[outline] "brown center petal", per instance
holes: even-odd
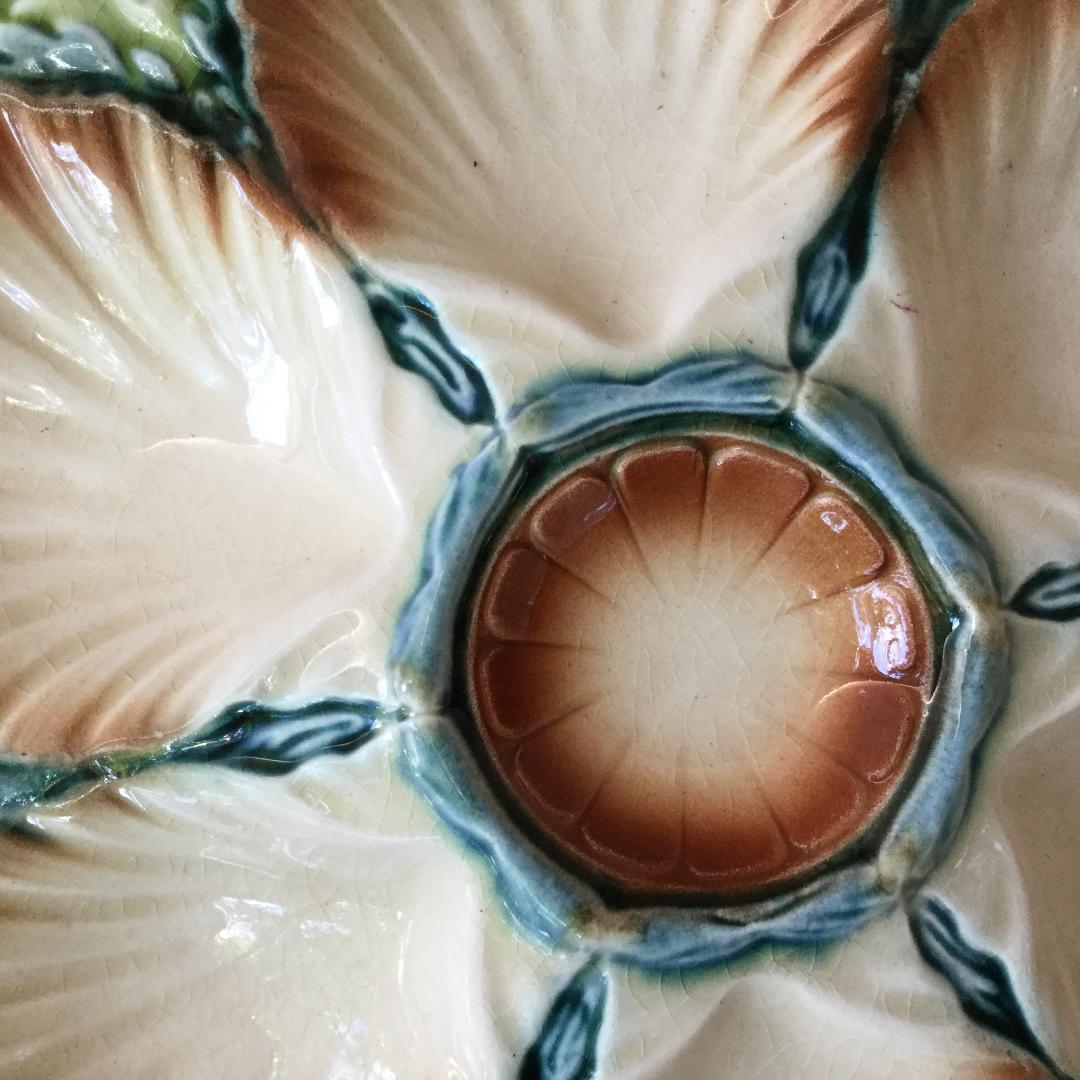
[[[863,830],[900,780],[922,721],[932,668],[928,608],[904,555],[847,491],[803,461],[750,441],[717,435],[648,442],[592,459],[546,488],[520,512],[499,539],[480,590],[467,653],[471,704],[482,741],[511,800],[572,862],[636,892],[732,894],[775,886],[836,853]]]

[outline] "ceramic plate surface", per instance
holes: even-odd
[[[1074,0],[645,0],[635,4],[349,0],[0,0],[0,1078],[696,1080],[1012,1080],[1080,1077],[1080,368],[1080,5]]]

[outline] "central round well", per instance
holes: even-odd
[[[899,782],[922,723],[932,666],[927,606],[906,557],[849,490],[802,460],[743,438],[696,435],[649,441],[595,457],[560,477],[518,510],[499,537],[479,590],[467,651],[470,703],[482,742],[513,805],[573,863],[631,890],[655,893],[733,894],[775,886],[837,853],[863,831]]]

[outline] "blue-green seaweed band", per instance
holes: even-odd
[[[848,393],[744,354],[689,357],[634,382],[598,377],[546,387],[534,393],[454,476],[428,530],[418,587],[403,610],[392,644],[391,665],[399,699],[416,713],[403,731],[403,763],[408,774],[447,825],[490,864],[500,896],[514,919],[531,935],[553,946],[589,949],[638,967],[660,971],[702,967],[730,961],[760,945],[817,943],[842,937],[892,908],[921,884],[952,838],[966,801],[973,754],[1004,693],[1008,654],[1001,611],[982,544],[950,502],[909,473],[877,417]],[[488,537],[518,490],[527,458],[640,424],[691,416],[715,431],[730,427],[770,441],[770,432],[795,432],[810,456],[830,459],[867,481],[907,531],[903,539],[951,620],[941,650],[937,685],[931,699],[919,772],[887,814],[876,850],[822,872],[814,880],[766,900],[715,907],[612,906],[593,888],[540,852],[497,801],[449,711],[454,701],[454,649],[465,593]]]
[[[1008,651],[1004,619],[986,548],[969,523],[944,496],[910,474],[873,411],[844,390],[825,383],[809,383],[796,404],[795,416],[806,432],[820,444],[853,464],[885,497],[914,535],[930,573],[943,591],[955,619],[943,645],[937,680],[926,720],[937,733],[910,794],[898,810],[880,849],[878,862],[882,878],[897,888],[924,880],[952,840],[968,800],[973,756],[982,738],[1000,708],[1008,683]]]

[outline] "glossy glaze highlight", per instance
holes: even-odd
[[[591,461],[554,482],[520,513],[501,537],[481,590],[468,653],[471,701],[481,737],[505,786],[535,824],[575,860],[633,890],[725,894],[760,889],[791,878],[833,854],[863,830],[897,784],[919,731],[931,668],[927,606],[903,555],[846,490],[789,455],[727,436],[647,442]]]

